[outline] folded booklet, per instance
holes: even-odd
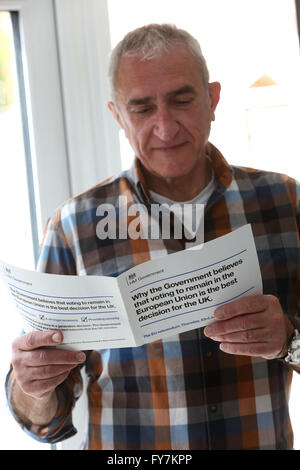
[[[95,276],[74,276],[49,274],[26,270],[1,262],[1,275],[16,306],[23,318],[25,332],[33,330],[61,330],[65,339],[60,347],[67,349],[102,349],[134,347],[201,327],[213,322],[216,307],[244,296],[262,293],[262,281],[256,249],[250,224],[207,243],[144,263],[128,270],[117,277]]]

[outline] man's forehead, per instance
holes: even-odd
[[[156,59],[142,61],[139,57],[123,57],[120,62],[116,83],[116,87],[120,98],[127,103],[131,100],[136,99],[154,99],[159,95],[167,97],[185,92],[195,92],[196,87],[203,83],[200,66],[190,52],[185,50],[180,54],[166,54]]]

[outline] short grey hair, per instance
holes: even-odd
[[[136,29],[126,34],[124,38],[120,41],[112,51],[110,56],[109,69],[108,75],[109,79],[111,98],[114,103],[117,104],[116,78],[121,58],[125,56],[130,57],[138,57],[142,60],[150,60],[158,57],[162,54],[169,51],[173,46],[184,45],[193,55],[199,64],[202,74],[204,85],[207,86],[209,81],[209,73],[205,59],[198,41],[190,34],[184,30],[178,28],[174,25],[170,24],[150,24]]]

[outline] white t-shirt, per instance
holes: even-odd
[[[164,207],[170,207],[176,216],[181,219],[185,228],[185,233],[190,234],[189,239],[194,238],[199,231],[200,225],[204,220],[204,208],[215,188],[215,179],[213,174],[213,177],[205,188],[194,198],[188,201],[174,201],[153,191],[149,191],[150,195],[154,202],[161,204],[164,204]]]

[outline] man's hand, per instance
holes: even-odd
[[[268,359],[272,359],[282,357],[286,355],[289,342],[293,334],[294,328],[288,318],[283,312],[280,304],[277,298],[271,295],[256,295],[242,298],[224,305],[215,310],[215,314],[216,322],[206,327],[204,331],[205,335],[212,339],[220,342],[220,349],[225,352],[237,355],[259,356]]]
[[[85,356],[83,352],[51,348],[48,347],[60,344],[63,339],[62,333],[57,331],[35,331],[20,336],[13,342],[12,349],[12,363],[16,381],[22,391],[26,394],[34,398],[46,398],[51,396],[57,386],[65,380],[72,369],[85,360]]]

